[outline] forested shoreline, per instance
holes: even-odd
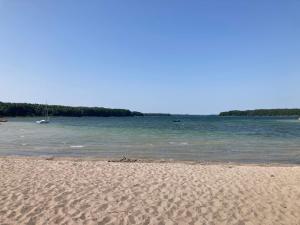
[[[220,113],[219,116],[300,116],[300,109],[257,109],[255,110],[243,110],[245,111],[238,110],[234,110]]]
[[[143,116],[143,114],[139,112],[131,111],[127,109],[115,109],[100,107],[77,107],[58,105],[47,105],[49,116],[59,116],[80,117],[84,116],[107,117],[114,117]],[[31,116],[45,116],[45,105],[41,104],[21,103],[8,103],[0,102],[0,116],[4,117]]]

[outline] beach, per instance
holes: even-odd
[[[0,162],[0,224],[146,224],[268,224],[300,224],[300,167],[295,165],[283,165],[275,164],[265,165],[220,163],[210,164],[206,163],[162,162],[110,162],[103,160],[89,160],[70,158],[1,157]]]

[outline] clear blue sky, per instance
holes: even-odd
[[[0,0],[0,101],[44,103],[56,104],[113,107],[149,112],[189,113],[194,114],[209,114],[231,109],[275,108],[300,107],[300,0],[188,0],[150,0],[93,0],[84,1],[62,0]]]

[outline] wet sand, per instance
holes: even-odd
[[[66,159],[50,159],[2,157],[0,161],[0,224],[146,224],[279,224],[300,224],[300,166],[268,165],[270,166],[252,165],[218,164],[190,164],[177,162],[173,163],[115,162]]]

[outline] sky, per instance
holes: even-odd
[[[213,114],[232,109],[283,108],[300,108],[300,0],[150,0],[87,0],[0,0],[0,102],[21,102],[59,104],[75,106],[99,106],[117,108],[126,108],[135,111],[192,114]]]

